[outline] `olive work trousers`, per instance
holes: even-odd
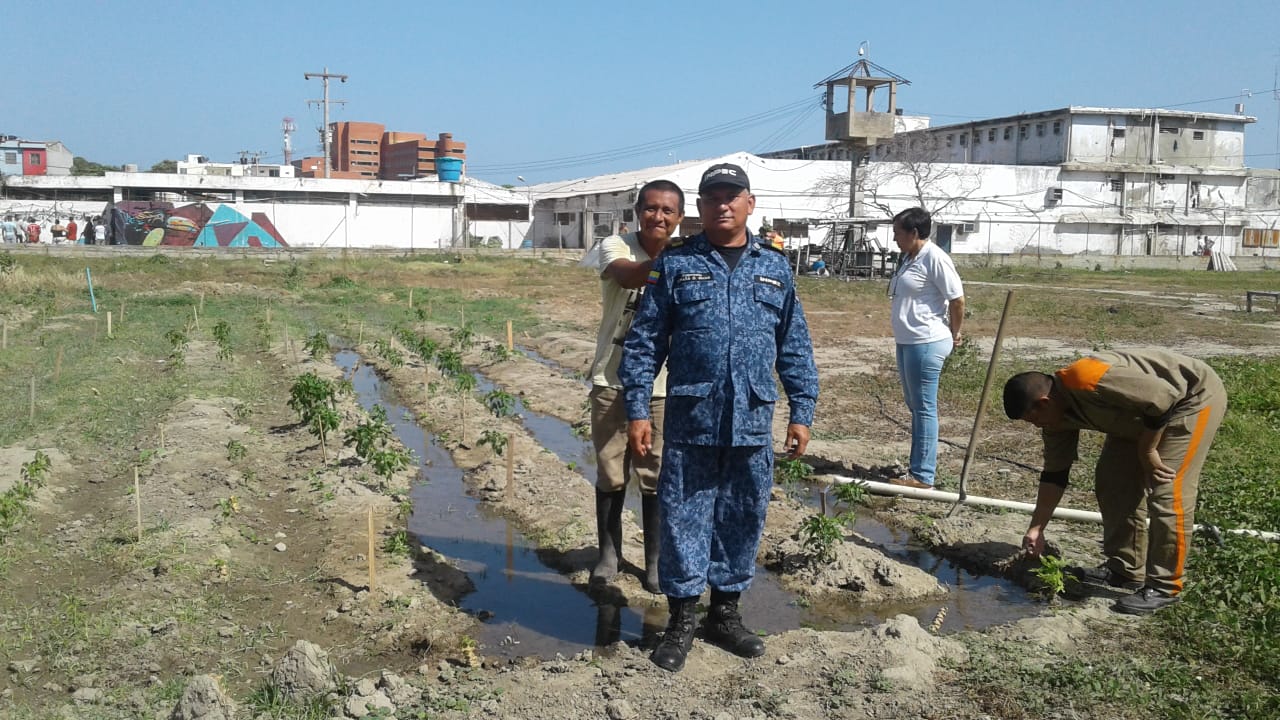
[[[1168,424],[1157,447],[1162,462],[1177,471],[1173,482],[1162,482],[1149,489],[1135,440],[1107,436],[1096,468],[1095,491],[1103,519],[1103,551],[1108,569],[1120,576],[1146,582],[1147,586],[1175,596],[1183,590],[1185,564],[1192,537],[1199,476],[1211,444],[1225,413],[1228,396],[1215,375],[1210,381],[1216,385],[1199,411]]]
[[[628,422],[624,398],[619,390],[604,386],[593,386],[589,394],[591,409],[591,437],[597,460],[597,489],[601,492],[614,492],[625,489],[633,472],[638,477],[642,494],[651,495],[656,493],[663,451],[663,429],[665,397],[651,398],[649,407],[652,431],[652,446],[647,456],[639,457],[629,447],[627,432]]]

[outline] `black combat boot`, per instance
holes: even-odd
[[[610,581],[616,576],[621,559],[622,537],[621,516],[625,499],[625,490],[609,492],[596,492],[596,512],[598,536],[599,559],[590,576],[590,581],[594,583]]]
[[[698,596],[684,598],[668,597],[670,615],[666,631],[662,640],[650,656],[651,661],[663,669],[672,672],[678,672],[684,667],[687,655],[693,643],[696,620],[696,605]]]
[[[704,637],[710,642],[741,657],[752,658],[762,656],[765,651],[765,644],[759,636],[744,627],[738,607],[740,593],[720,591],[713,589],[711,593],[711,605],[704,623]]]
[[[642,494],[642,510],[643,536],[645,559],[645,574],[642,580],[643,588],[651,593],[660,594],[658,568],[660,549],[659,501],[657,495]]]

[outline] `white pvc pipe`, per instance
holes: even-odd
[[[978,506],[995,507],[1016,510],[1030,514],[1034,511],[1035,505],[1031,503],[968,495],[961,499],[957,493],[913,488],[888,483],[836,475],[829,475],[835,484],[856,484],[865,488],[870,492],[881,495],[896,495],[912,499],[927,500]],[[1054,510],[1052,517],[1056,518],[1102,524],[1102,513],[1061,507]],[[1217,532],[1249,536],[1273,542],[1280,541],[1280,533],[1247,529],[1236,529],[1216,528]],[[1200,531],[1210,527],[1198,524],[1194,527]]]

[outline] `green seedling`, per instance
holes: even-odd
[[[469,350],[474,343],[474,332],[469,325],[465,324],[453,330],[450,336],[452,342],[455,347],[462,352]]]
[[[240,508],[239,497],[232,495],[217,502],[217,506],[223,518],[228,518],[240,512]]]
[[[490,429],[483,431],[478,442],[480,446],[489,446],[496,456],[503,456],[509,440],[508,436],[504,433]]]
[[[327,334],[322,331],[317,331],[305,339],[303,347],[312,359],[319,359],[325,356],[329,352],[330,348]]]
[[[217,356],[220,360],[229,360],[233,358],[233,350],[231,338],[231,329],[229,324],[224,320],[220,320],[212,327],[212,333],[218,347]]]
[[[387,422],[386,410],[379,405],[375,405],[371,410],[369,419],[346,431],[344,438],[346,445],[353,445],[357,456],[364,462],[369,462],[372,455],[376,450],[385,447],[392,435],[391,429]]]
[[[189,345],[189,337],[186,330],[172,329],[165,333],[165,339],[171,344],[171,351],[169,357],[170,363],[175,367],[182,367],[185,363],[185,355]]]
[[[336,391],[333,383],[309,372],[298,377],[291,387],[288,406],[296,412],[312,434],[319,438],[322,450],[322,456],[327,463],[327,436],[339,427],[340,418],[336,410]]]
[[[398,557],[409,557],[411,550],[410,534],[405,530],[398,530],[385,539],[383,545],[383,549],[386,554]]]
[[[373,467],[376,474],[383,478],[385,482],[389,482],[395,473],[408,468],[414,460],[413,455],[407,451],[393,448],[387,448],[374,451],[370,457],[370,463]]]
[[[514,396],[509,393],[498,389],[496,389],[485,395],[484,402],[492,414],[496,417],[500,418],[509,416],[514,412],[515,400]]]
[[[20,470],[20,477],[22,481],[31,485],[38,487],[44,485],[44,480],[51,467],[51,461],[48,455],[37,449],[32,460],[22,464]]]
[[[818,514],[806,518],[801,525],[800,534],[803,549],[813,562],[824,563],[834,561],[836,545],[844,538],[844,528],[851,520],[846,514],[835,517]]]
[[[1075,578],[1066,572],[1068,566],[1065,560],[1059,557],[1050,555],[1041,555],[1040,560],[1040,566],[1030,571],[1044,586],[1043,593],[1047,601],[1053,602],[1059,594],[1065,593],[1067,581],[1075,582]]]
[[[495,362],[503,362],[510,359],[517,354],[513,351],[508,349],[505,344],[499,343],[492,343],[485,350],[485,355],[491,360]]]
[[[243,459],[247,453],[247,449],[244,444],[237,440],[231,439],[226,443],[227,457],[229,462],[236,462]]]
[[[295,262],[291,262],[289,266],[284,273],[284,284],[287,289],[296,291],[301,287],[305,274],[301,267]]]

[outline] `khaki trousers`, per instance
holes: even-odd
[[[1103,551],[1110,570],[1124,577],[1146,582],[1147,586],[1174,596],[1183,590],[1185,564],[1192,537],[1199,476],[1213,439],[1225,413],[1228,398],[1220,382],[1215,375],[1209,382],[1217,386],[1209,391],[1205,405],[1198,412],[1175,421],[1166,426],[1157,450],[1164,464],[1176,470],[1175,480],[1148,488],[1135,441],[1107,436],[1097,465],[1095,491],[1103,519]]]
[[[650,405],[653,444],[647,455],[638,458],[629,448],[627,434],[628,423],[624,398],[618,389],[594,385],[589,395],[591,406],[591,436],[597,459],[597,489],[602,492],[612,492],[624,489],[633,471],[638,476],[642,493],[651,495],[656,493],[663,449],[663,428],[665,397],[651,398]]]

